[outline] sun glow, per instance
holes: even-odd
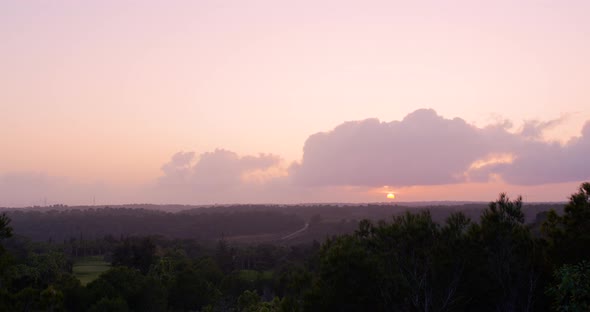
[[[395,199],[395,194],[391,192],[389,192],[386,197],[389,199]]]
[[[486,166],[498,164],[509,164],[513,162],[515,158],[514,155],[507,153],[502,153],[498,154],[491,154],[486,157],[482,159],[480,159],[474,162],[470,165],[469,170],[480,169]]]

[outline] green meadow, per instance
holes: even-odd
[[[82,285],[85,285],[89,283],[98,278],[100,274],[106,271],[110,268],[110,264],[104,260],[102,256],[94,256],[90,257],[85,257],[78,260],[74,263],[73,268],[73,272],[75,276],[79,279]]]
[[[273,271],[267,271],[261,272],[253,270],[240,270],[239,272],[239,276],[241,279],[253,282],[257,279],[270,280],[272,280],[273,275]]]

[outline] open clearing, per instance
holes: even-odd
[[[76,261],[73,266],[73,272],[75,276],[79,279],[82,285],[86,285],[99,277],[100,274],[106,271],[110,268],[110,264],[104,261],[102,256],[94,256],[82,258]]]

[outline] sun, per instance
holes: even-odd
[[[389,192],[386,197],[389,199],[395,199],[395,194],[391,192]]]

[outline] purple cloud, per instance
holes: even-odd
[[[548,121],[530,120],[525,121],[520,134],[525,137],[530,138],[537,139],[541,138],[544,131],[552,128],[564,122],[567,117],[563,115],[562,117]]]
[[[178,152],[162,168],[162,176],[148,184],[125,189],[100,183],[81,183],[69,179],[29,173],[0,174],[0,205],[32,205],[61,202],[90,204],[96,196],[98,203],[116,203],[145,201],[165,203],[240,203],[321,201],[327,198],[354,200],[363,196],[371,188],[384,186],[401,187],[420,185],[440,185],[501,179],[512,185],[535,185],[590,180],[590,170],[587,159],[590,154],[590,121],[584,126],[581,136],[570,139],[566,144],[541,141],[543,131],[558,124],[562,119],[548,121],[527,121],[518,133],[510,132],[511,123],[504,121],[494,125],[480,128],[459,118],[450,119],[440,116],[434,110],[422,109],[410,114],[400,121],[382,122],[376,119],[346,122],[329,131],[313,134],[305,141],[303,159],[286,168],[278,155],[266,154],[241,156],[234,152],[222,149],[197,155],[193,152]]]
[[[193,152],[186,153],[182,152],[177,153],[172,157],[171,161],[162,166],[164,174],[159,180],[160,185],[187,185],[196,189],[204,189],[217,190],[230,188],[240,185],[244,174],[256,170],[264,170],[277,165],[281,162],[281,158],[275,155],[269,154],[260,154],[257,156],[248,156],[240,157],[237,153],[222,149],[217,149],[213,152],[208,152],[201,154],[196,162]]]
[[[586,126],[582,137],[573,139],[564,146],[554,143],[539,141],[538,138],[544,129],[554,126],[559,120],[547,122],[527,122],[521,133],[512,133],[502,124],[481,128],[468,124],[461,118],[448,119],[441,117],[433,110],[421,109],[410,114],[400,121],[384,122],[374,119],[345,123],[328,132],[318,133],[309,137],[304,146],[304,154],[301,162],[290,167],[290,176],[297,185],[318,186],[334,185],[379,186],[385,185],[396,186],[433,185],[486,180],[493,174],[498,174],[512,184],[538,184],[583,180],[590,178],[590,166],[583,166],[583,158],[590,153],[590,127]],[[508,155],[512,163],[500,162],[495,155]]]
[[[499,164],[487,169],[491,172],[494,172],[501,175],[507,183],[529,185],[564,182],[581,181],[587,181],[590,177],[590,166],[588,162],[588,155],[590,155],[590,122],[587,122],[584,127],[581,136],[572,139],[564,145],[556,143],[538,142],[530,142],[518,150],[517,158],[510,164]]]

